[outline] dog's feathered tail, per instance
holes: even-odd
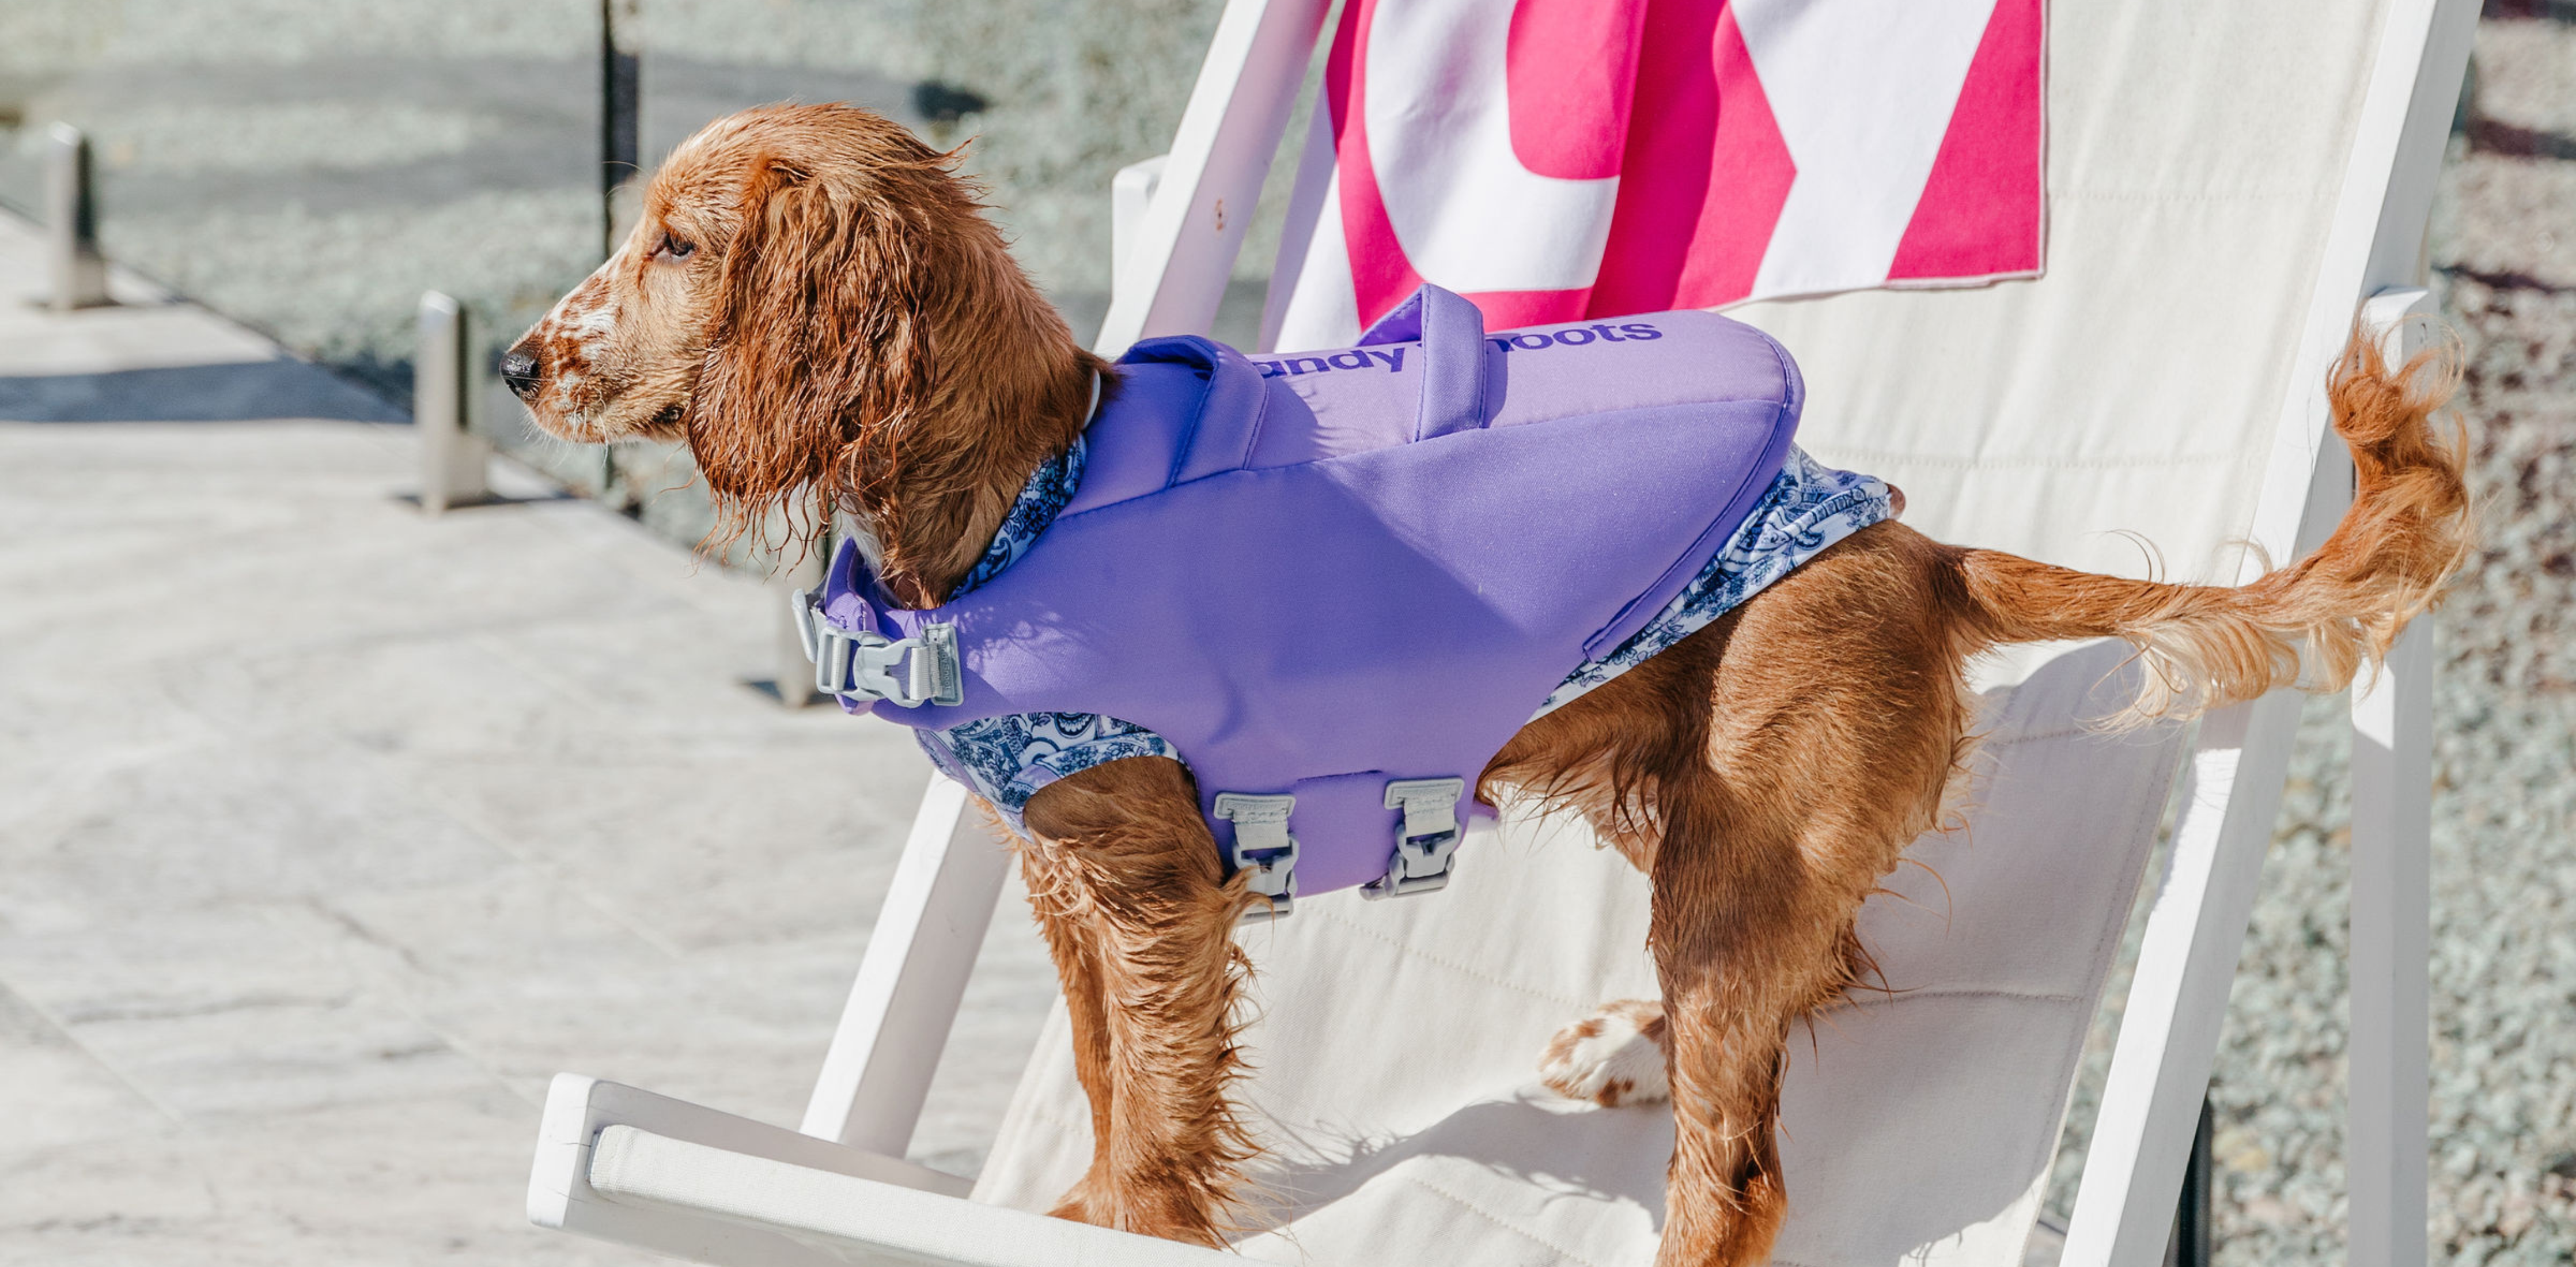
[[[2250,699],[2300,678],[2304,659],[2307,690],[2334,691],[2348,685],[2365,659],[2376,663],[2407,621],[2436,605],[2444,586],[2474,547],[2474,529],[2464,480],[2465,442],[2457,425],[2437,430],[2434,418],[2458,384],[2458,356],[2449,344],[2419,354],[2392,372],[2374,341],[2357,334],[2333,369],[2328,388],[2334,426],[2351,451],[2357,474],[2355,500],[2332,536],[2309,556],[2240,587],[2175,585],[2088,574],[1987,550],[1960,550],[1954,578],[1970,599],[1970,635],[1988,645],[2103,636],[2121,637],[2137,647],[2147,672],[2124,721],[2186,715]]]

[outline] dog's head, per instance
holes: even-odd
[[[748,111],[713,123],[673,151],[645,193],[640,220],[624,244],[504,355],[501,374],[544,430],[585,444],[639,437],[686,440],[732,533],[804,487],[843,495],[891,477],[892,437],[929,406],[940,387],[933,359],[960,298],[999,268],[1027,287],[952,161],[888,119],[844,106],[776,106]]]

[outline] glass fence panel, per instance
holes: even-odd
[[[1021,261],[1088,341],[1105,313],[1109,286],[1110,180],[1118,168],[1167,149],[1222,5],[1205,0],[974,0],[970,3],[923,3],[916,0],[644,0],[645,153],[656,158],[704,122],[736,108],[773,101],[849,101],[895,117],[941,148],[964,145],[963,169],[981,179]],[[1269,252],[1248,249],[1245,263],[1266,276]]]
[[[604,257],[615,207],[635,205],[631,177],[621,200],[606,192],[615,159],[643,174],[704,122],[745,106],[783,100],[851,102],[888,114],[943,148],[963,146],[962,168],[982,182],[1024,265],[1088,342],[1108,305],[1112,176],[1168,147],[1223,4],[1212,0],[9,0],[0,4],[0,206],[41,216],[45,125],[60,119],[84,128],[95,146],[101,241],[109,256],[399,400],[408,399],[418,295],[437,288],[463,301],[474,324],[473,426],[525,461],[685,542],[702,539],[712,520],[685,454],[663,444],[581,449],[540,436],[490,372],[501,350]],[[1302,110],[1273,173],[1216,334],[1249,347],[1304,124]]]
[[[893,117],[939,148],[963,147],[961,169],[980,180],[1022,263],[1086,342],[1096,333],[1109,301],[1110,180],[1119,167],[1160,152],[1169,144],[1221,5],[1201,0],[988,0],[946,4],[899,0],[642,0],[631,10],[639,27],[639,157],[647,173],[682,140],[713,119],[750,106],[784,101],[847,102]],[[653,494],[688,478],[686,455],[639,443],[620,447],[616,477],[645,517],[678,534],[706,526],[702,499]],[[1230,306],[1228,335],[1248,341],[1258,323],[1257,284],[1254,302]],[[1246,263],[1266,272],[1270,248],[1247,252]]]
[[[396,396],[408,394],[416,301],[425,288],[453,293],[492,329],[585,274],[597,257],[597,0],[8,0],[0,15],[0,201],[31,216],[41,205],[40,147],[47,123],[64,119],[86,130],[95,150],[101,243],[110,257]]]

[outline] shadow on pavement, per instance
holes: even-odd
[[[59,423],[94,422],[239,421],[297,418],[406,423],[408,415],[396,406],[315,366],[286,358],[265,361],[126,370],[89,374],[0,376],[0,421]]]

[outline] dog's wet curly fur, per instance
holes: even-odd
[[[2439,355],[2393,368],[2357,337],[2331,374],[2332,416],[2359,470],[2355,505],[2322,548],[2241,588],[2177,585],[2102,576],[1934,541],[1892,520],[1857,533],[1665,653],[1526,727],[1481,774],[1483,794],[1539,796],[1581,815],[1652,882],[1652,942],[1662,1000],[1616,1005],[1621,1022],[1661,1046],[1677,1128],[1660,1262],[1735,1266],[1765,1260],[1786,1204],[1773,1126],[1790,1027],[1869,972],[1853,917],[1911,840],[1940,827],[1970,739],[1963,666],[2001,643],[2108,636],[2130,641],[2148,667],[2134,715],[2183,715],[2293,683],[2338,690],[2436,598],[2470,540],[2459,442],[2430,425],[2454,378]],[[758,109],[717,122],[678,148],[651,184],[641,221],[625,245],[519,343],[534,364],[523,391],[542,426],[567,439],[685,438],[732,533],[777,509],[827,504],[860,525],[895,596],[915,606],[941,601],[972,566],[1030,473],[1081,432],[1095,373],[1116,391],[1116,371],[1083,349],[1014,262],[949,156],[864,110],[817,106]],[[1233,1035],[1247,963],[1231,933],[1252,895],[1223,869],[1183,766],[1152,757],[1113,762],[1051,784],[1028,802],[1021,866],[1070,1007],[1077,1067],[1092,1110],[1096,1154],[1057,1215],[1213,1245],[1233,1231],[1241,1168],[1255,1148],[1227,1093],[1243,1067]]]

